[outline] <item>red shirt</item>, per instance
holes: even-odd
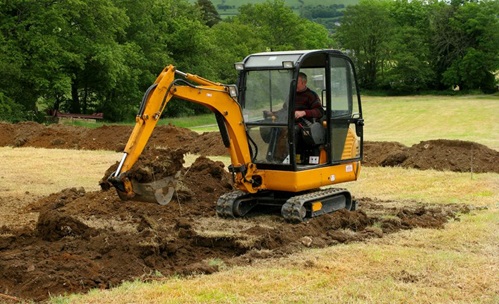
[[[305,111],[306,113],[305,117],[310,118],[320,118],[324,115],[324,111],[318,94],[311,90],[307,87],[304,91],[296,92],[295,99],[295,111]]]

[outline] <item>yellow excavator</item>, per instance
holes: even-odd
[[[165,67],[154,83],[145,93],[136,118],[136,123],[117,169],[108,179],[123,200],[155,201],[166,205],[174,195],[174,176],[151,182],[144,185],[133,180],[128,173],[143,151],[156,125],[169,101],[173,98],[180,99],[200,104],[210,109],[215,115],[222,140],[230,155],[231,163],[228,169],[232,176],[235,190],[221,196],[217,201],[216,210],[218,215],[224,217],[243,217],[256,207],[264,211],[279,208],[282,216],[289,221],[301,222],[320,215],[342,209],[355,210],[356,203],[347,189],[330,187],[334,184],[358,180],[363,152],[363,120],[361,102],[352,61],[348,56],[337,50],[324,49],[298,51],[266,52],[249,55],[241,62],[236,63],[235,67],[239,74],[237,85],[227,85],[211,81],[195,75],[179,71],[172,65]],[[295,92],[300,71],[308,76],[308,87],[319,95],[325,115],[321,119],[296,121],[294,115]]]

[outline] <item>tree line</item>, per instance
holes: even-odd
[[[210,0],[198,0],[194,5],[185,0],[3,0],[0,5],[0,120],[13,121],[25,120],[34,115],[43,115],[39,109],[49,109],[75,113],[103,112],[106,120],[121,121],[134,117],[143,94],[165,65],[173,64],[180,70],[225,83],[235,83],[237,74],[232,65],[251,53],[269,50],[336,48],[344,50],[355,60],[362,89],[383,89],[406,93],[434,89],[442,90],[458,84],[463,89],[493,90],[496,83],[493,73],[499,69],[498,1],[456,1],[450,2],[368,0],[346,8],[341,23],[336,26],[334,34],[321,25],[299,16],[281,0],[269,0],[260,4],[246,4],[239,7],[238,15],[222,20]],[[192,115],[206,110],[189,103],[173,103],[166,110],[167,115]]]
[[[413,1],[407,0],[385,1],[362,0],[359,4],[346,9],[340,25],[336,28],[336,37],[340,47],[349,50],[356,61],[361,85],[364,89],[383,89],[403,93],[411,93],[427,90],[445,90],[452,87],[467,90],[480,90],[488,94],[497,90],[497,75],[499,68],[499,1],[460,0],[438,1]]]

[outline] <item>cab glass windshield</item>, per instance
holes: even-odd
[[[279,118],[272,121],[266,121],[266,123],[287,123],[287,108],[289,101],[290,86],[292,78],[292,70],[267,70],[265,71],[248,71],[246,75],[246,81],[243,110],[244,119],[246,123],[257,122],[267,119],[264,114],[268,112],[279,113]]]

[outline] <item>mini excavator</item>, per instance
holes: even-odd
[[[175,191],[173,184],[174,176],[144,184],[137,183],[128,173],[143,151],[156,125],[169,101],[174,98],[200,104],[210,109],[215,115],[222,140],[230,155],[231,163],[227,170],[232,174],[235,190],[221,196],[217,201],[216,212],[221,217],[243,217],[256,207],[262,210],[280,208],[281,215],[288,221],[300,222],[341,209],[355,210],[356,202],[348,190],[330,185],[357,180],[359,176],[363,151],[363,120],[361,104],[353,63],[347,55],[337,50],[311,50],[256,53],[248,56],[241,62],[234,64],[238,74],[238,85],[227,85],[211,81],[195,75],[179,71],[172,65],[165,67],[156,80],[145,93],[136,118],[136,122],[116,171],[108,179],[123,200],[153,201],[166,205],[171,199]],[[298,75],[301,71],[308,75],[308,87],[320,96],[325,115],[320,119],[295,121],[293,107]]]

